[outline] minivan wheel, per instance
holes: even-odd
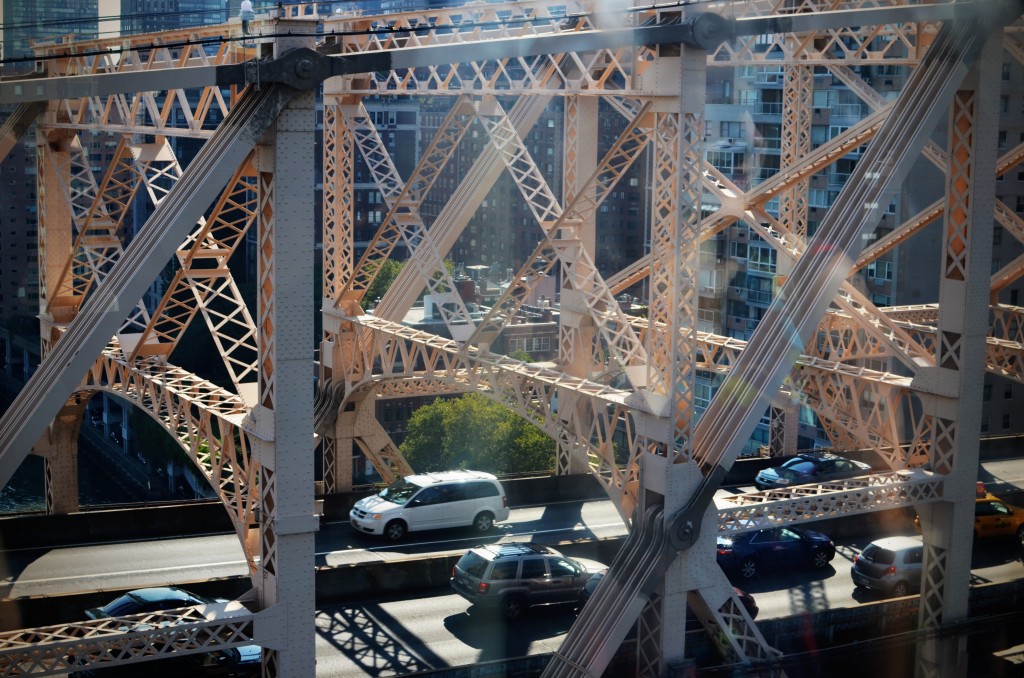
[[[830,562],[829,554],[823,550],[819,550],[812,555],[812,563],[815,568],[825,568]]]
[[[908,593],[908,584],[904,581],[900,581],[895,584],[892,590],[892,595],[895,597],[905,597]]]
[[[384,534],[390,541],[397,541],[403,538],[406,534],[407,528],[404,522],[400,520],[394,520],[385,525]]]
[[[757,566],[754,559],[749,557],[742,560],[739,566],[739,571],[741,576],[748,579],[754,577],[757,573]]]
[[[488,532],[494,527],[494,518],[492,514],[488,512],[482,512],[476,516],[473,522],[473,528],[479,532]]]
[[[505,618],[510,620],[518,618],[522,616],[525,610],[525,603],[523,598],[518,595],[509,595],[504,599],[503,609]]]

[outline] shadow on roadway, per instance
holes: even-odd
[[[432,651],[420,638],[410,631],[407,625],[393,617],[376,602],[368,602],[343,607],[326,617],[318,615],[316,622],[316,632],[369,676],[400,675],[446,666],[446,662]]]
[[[547,506],[537,520],[499,523],[488,533],[481,533],[470,527],[422,531],[407,534],[401,541],[391,542],[379,536],[367,535],[350,528],[352,546],[370,551],[384,551],[409,555],[432,553],[442,550],[468,549],[483,544],[495,543],[516,534],[516,541],[528,541],[543,544],[549,544],[567,541],[589,541],[597,537],[584,521],[582,512],[585,502],[579,501]],[[325,556],[318,556],[316,565],[326,565]],[[571,539],[564,535],[571,531]]]
[[[463,643],[480,651],[479,662],[529,655],[532,644],[538,641],[543,641],[555,649],[562,635],[566,634],[576,618],[575,607],[571,604],[532,607],[517,620],[506,620],[499,611],[470,606],[465,613],[450,615],[444,619],[444,627]]]

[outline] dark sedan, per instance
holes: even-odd
[[[838,455],[826,453],[805,453],[792,458],[777,467],[764,469],[757,474],[754,485],[760,490],[779,489],[799,484],[829,482],[864,475],[871,473],[871,466],[863,462],[847,459]]]
[[[778,527],[740,533],[727,537],[717,537],[717,561],[725,570],[735,572],[745,579],[753,578],[761,567],[773,567],[812,566],[816,568],[825,568],[835,556],[835,546],[831,538],[822,533],[791,527]]]
[[[127,592],[104,606],[85,610],[86,616],[91,619],[96,619],[145,613],[171,609],[209,604],[216,602],[227,602],[222,599],[214,599],[192,593],[174,586],[138,589]]]

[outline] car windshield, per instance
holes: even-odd
[[[788,461],[778,468],[777,472],[780,477],[791,479],[800,476],[812,475],[814,468],[814,463],[801,459],[793,459]]]
[[[380,492],[378,496],[398,505],[404,505],[420,488],[420,486],[408,482],[404,479],[399,479]]]
[[[111,616],[121,616],[130,614],[141,606],[142,602],[130,594],[126,594],[117,598],[101,608],[104,614]]]

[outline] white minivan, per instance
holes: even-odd
[[[399,479],[377,494],[360,500],[354,505],[349,514],[351,525],[358,531],[376,535],[383,535],[392,541],[401,539],[407,532],[445,528],[470,526],[482,533],[490,531],[495,522],[507,520],[509,513],[507,496],[495,476],[488,473],[465,470],[412,475]]]

